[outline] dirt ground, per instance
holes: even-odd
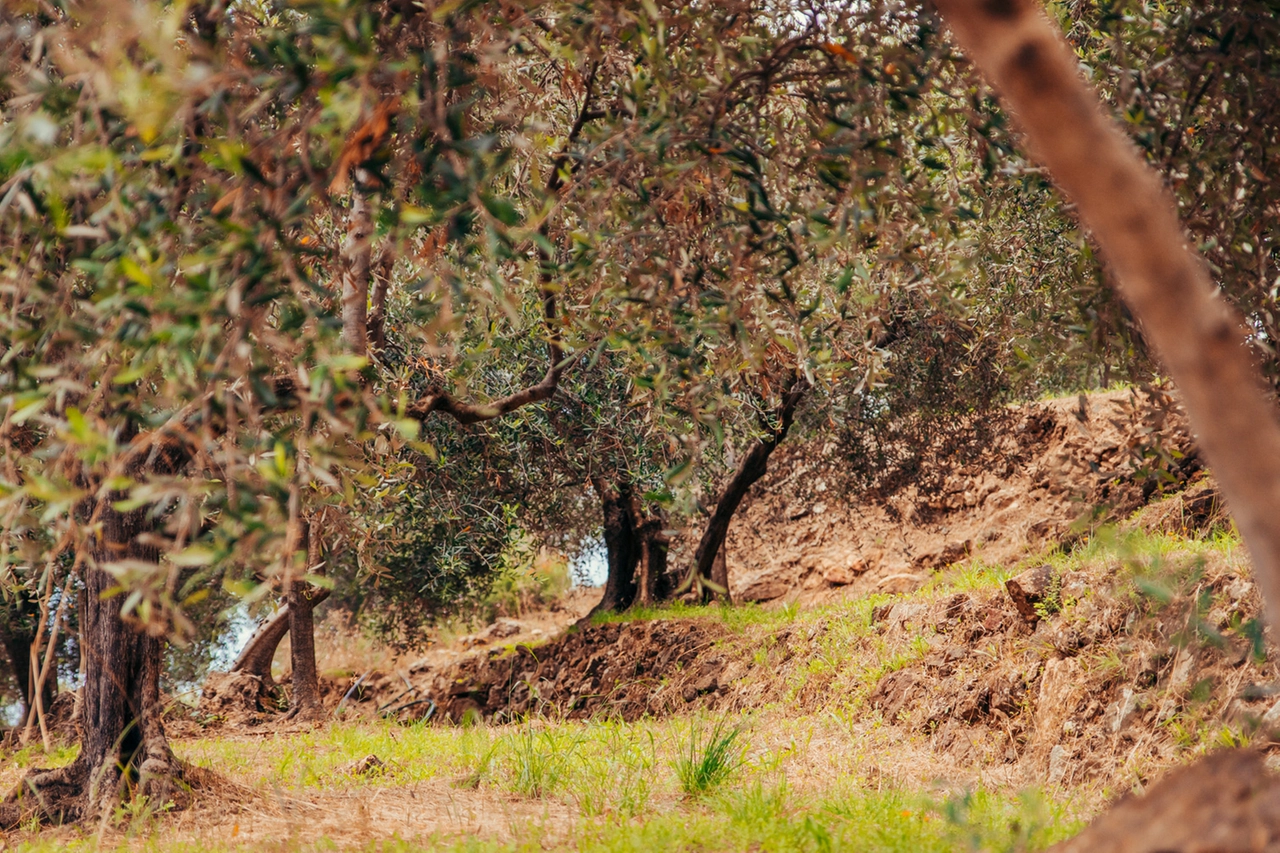
[[[911,484],[888,495],[837,495],[839,461],[832,446],[781,447],[767,477],[753,491],[736,518],[728,540],[727,558],[734,600],[763,601],[785,598],[811,603],[873,592],[900,592],[918,587],[932,572],[958,560],[975,557],[992,564],[1012,564],[1030,552],[1069,538],[1083,518],[1094,524],[1123,518],[1149,499],[1154,481],[1147,475],[1157,446],[1176,458],[1171,473],[1181,481],[1199,469],[1185,419],[1172,398],[1162,392],[1130,389],[1040,402],[1007,409],[991,442],[949,464],[947,447],[934,448],[937,459],[947,466],[945,476],[925,487]]]

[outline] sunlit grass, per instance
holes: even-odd
[[[1072,835],[1081,825],[1067,807],[1033,791],[1010,796],[983,789],[946,798],[899,790],[871,790],[850,779],[817,796],[792,790],[782,779],[758,778],[738,787],[718,791],[696,802],[649,814],[641,820],[585,815],[570,826],[555,828],[532,822],[516,841],[493,841],[475,837],[438,836],[411,840],[381,840],[343,849],[397,853],[425,851],[485,851],[491,853],[544,850],[579,850],[587,853],[648,850],[803,851],[857,850],[861,853],[939,853],[955,851],[1038,851]],[[22,853],[137,851],[144,853],[219,853],[267,849],[284,853],[334,850],[333,843],[278,840],[268,845],[135,839],[100,846],[92,837],[68,841],[21,840],[8,849]]]

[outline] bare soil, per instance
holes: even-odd
[[[1123,519],[1152,498],[1175,489],[1200,468],[1185,418],[1172,397],[1162,391],[1130,389],[1023,405],[998,413],[999,423],[987,445],[955,455],[949,447],[932,448],[933,469],[928,476],[886,494],[839,494],[841,461],[833,445],[785,446],[777,451],[769,475],[756,486],[731,527],[727,553],[731,591],[736,601],[797,600],[812,604],[874,592],[902,592],[916,588],[940,568],[974,556],[990,564],[1013,565],[1029,553],[1073,539],[1093,525]],[[1162,475],[1155,472],[1160,452],[1168,455]]]

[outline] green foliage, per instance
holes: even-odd
[[[700,797],[718,788],[742,768],[746,746],[744,740],[745,728],[741,722],[733,723],[723,717],[708,729],[698,722],[693,723],[680,754],[673,763],[682,790],[688,797]]]
[[[513,733],[503,738],[499,754],[509,766],[510,788],[521,796],[537,798],[557,793],[568,777],[570,764],[577,760],[577,751],[583,737],[581,733],[566,737],[565,733],[554,729],[537,730],[526,722]]]

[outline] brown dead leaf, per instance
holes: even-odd
[[[329,186],[329,193],[343,193],[349,187],[350,173],[352,169],[369,160],[386,141],[391,129],[391,120],[396,110],[396,102],[394,98],[388,98],[378,105],[371,116],[348,138],[338,159],[335,174]]]

